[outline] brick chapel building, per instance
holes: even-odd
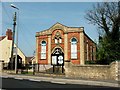
[[[84,31],[84,27],[70,27],[63,25],[59,23],[57,23],[53,25],[53,26],[46,30],[41,31],[36,33],[36,63],[43,64],[55,65],[64,64],[65,61],[69,61],[73,63],[74,64],[84,65],[85,63],[85,61],[94,60],[96,60],[96,46],[94,42],[88,37]]]

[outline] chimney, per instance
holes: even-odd
[[[12,40],[12,30],[11,29],[7,29],[6,34],[6,35],[8,38],[8,40]]]

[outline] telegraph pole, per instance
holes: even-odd
[[[118,22],[119,30],[120,28],[120,1],[118,1],[118,20],[119,18]]]
[[[12,68],[14,63],[15,67],[15,73],[17,73],[17,57],[18,55],[17,56],[18,43],[18,31],[17,29],[16,38],[16,52],[15,63],[12,62],[14,61],[13,58],[14,60],[13,56],[14,44],[14,40],[15,32],[16,20],[16,12],[15,12],[13,20],[14,21],[13,26],[13,37],[12,48],[11,52],[12,64]],[[11,4],[11,7],[17,10],[19,10],[19,8],[18,8],[13,4]],[[18,14],[19,14],[19,13],[18,12]]]
[[[118,1],[118,13],[120,16],[120,1]]]
[[[14,13],[13,24],[13,31],[12,40],[12,44],[11,57],[11,69],[13,69],[13,66],[14,62],[13,64],[14,59],[13,55],[14,45],[15,33],[16,21],[16,12]]]
[[[118,1],[118,18],[120,15],[120,1]]]

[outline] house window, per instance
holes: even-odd
[[[76,38],[72,38],[71,41],[71,59],[77,59],[77,42]]]
[[[41,46],[41,59],[46,59],[46,42],[44,41],[42,41]]]

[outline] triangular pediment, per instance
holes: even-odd
[[[64,30],[64,26],[65,28],[66,26],[58,22],[57,23],[53,25],[53,26],[49,28],[49,30],[53,30],[58,29]]]
[[[83,31],[83,27],[69,27],[62,24],[58,22],[56,23],[48,29],[44,30],[40,32],[38,32],[36,33],[36,37],[37,37],[41,35],[51,35],[54,30],[58,30],[58,29],[63,31],[64,33],[73,32],[78,32]]]

